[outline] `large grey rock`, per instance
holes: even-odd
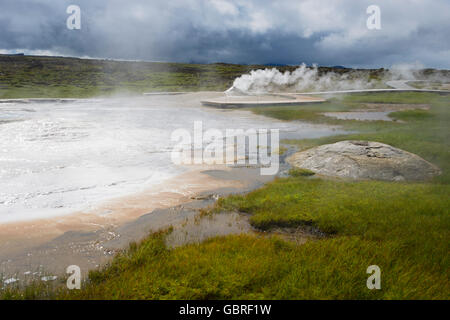
[[[320,174],[339,177],[355,179],[370,179],[394,181],[418,181],[428,179],[436,175],[440,174],[440,169],[416,155],[383,143],[363,141],[342,141],[332,144],[324,145],[293,154],[288,160],[293,166],[308,169]]]

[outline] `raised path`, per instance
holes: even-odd
[[[415,80],[397,80],[393,81],[387,81],[386,85],[392,88],[372,89],[345,90],[333,91],[310,92],[302,93],[291,93],[297,95],[322,95],[343,94],[361,93],[372,92],[427,92],[436,93],[449,94],[450,91],[446,90],[442,90],[422,89],[415,88],[407,84],[409,82]]]
[[[304,103],[319,103],[327,101],[322,98],[318,97],[306,96],[290,94],[283,94],[278,94],[253,95],[239,96],[228,96],[224,94],[224,96],[213,99],[200,101],[204,106],[210,106],[222,108],[229,108],[250,107],[254,106],[287,105],[296,105]]]
[[[393,88],[398,89],[402,89],[413,90],[418,89],[409,85],[408,82],[413,81],[415,80],[394,80],[392,81],[387,81],[386,84],[387,85]]]
[[[0,99],[0,103],[56,103],[60,103],[73,102],[81,99],[61,98],[23,98],[21,99]]]

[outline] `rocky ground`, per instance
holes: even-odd
[[[289,160],[294,166],[311,170],[319,174],[344,178],[357,179],[367,179],[393,181],[420,181],[427,180],[440,173],[440,169],[416,155],[383,143],[368,141],[341,141],[336,143],[324,145],[294,154]]]

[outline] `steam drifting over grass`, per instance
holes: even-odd
[[[368,74],[363,77],[352,77],[349,73],[341,74],[331,72],[320,74],[317,65],[310,68],[303,64],[293,71],[280,72],[277,68],[252,70],[249,74],[245,74],[234,80],[233,84],[233,88],[246,93],[254,93],[277,92],[289,91],[294,92],[304,92],[334,90],[365,89],[375,88],[381,84],[379,82],[369,78]]]

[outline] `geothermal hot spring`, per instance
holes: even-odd
[[[63,215],[80,210],[90,210],[106,200],[143,191],[150,186],[160,183],[190,169],[177,166],[171,162],[171,148],[176,142],[171,142],[171,133],[178,128],[184,128],[192,132],[194,121],[203,121],[203,130],[215,127],[224,133],[224,129],[279,128],[281,138],[291,137],[308,138],[340,133],[328,127],[304,124],[297,122],[284,122],[260,116],[241,110],[220,110],[201,106],[199,93],[174,96],[154,96],[142,98],[80,100],[63,103],[0,103],[0,223],[26,220]]]

